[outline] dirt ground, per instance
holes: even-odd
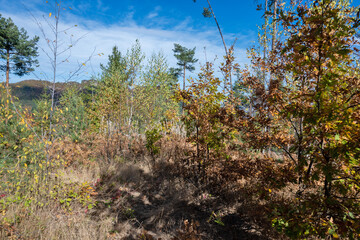
[[[113,229],[109,237],[113,239],[220,239],[228,240],[233,239],[277,239],[282,238],[274,232],[268,225],[264,225],[259,206],[250,206],[249,202],[243,201],[248,196],[238,196],[231,200],[224,201],[222,197],[213,195],[197,185],[194,181],[173,175],[170,170],[173,166],[168,163],[160,163],[153,172],[146,166],[134,163],[123,163],[112,167],[108,174],[103,176],[98,186],[97,207],[91,214],[94,221],[111,216],[113,220]]]

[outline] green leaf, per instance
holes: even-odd
[[[353,219],[355,219],[355,218],[352,212],[348,212],[348,216]]]

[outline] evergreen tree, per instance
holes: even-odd
[[[13,22],[11,18],[5,19],[0,14],[0,55],[1,59],[4,59],[6,63],[0,65],[0,69],[3,71],[6,71],[6,88],[9,84],[9,73],[11,72],[19,76],[22,76],[34,70],[34,69],[31,67],[39,62],[35,59],[38,55],[36,45],[39,39],[37,36],[29,40],[27,33],[23,28],[19,29]]]
[[[100,67],[104,74],[106,75],[115,73],[116,71],[120,71],[124,70],[125,66],[126,66],[126,62],[122,55],[117,46],[114,46],[112,50],[112,54],[108,56],[108,62],[106,66],[105,66],[102,64],[100,64]]]
[[[183,74],[183,90],[185,90],[185,83],[186,75],[185,77],[186,71],[187,69],[191,72],[195,70],[195,68],[193,64],[197,62],[199,60],[195,58],[194,57],[196,48],[190,49],[187,48],[175,43],[174,46],[174,50],[173,48],[174,55],[177,59],[178,60],[177,65],[181,66],[178,69],[178,74],[180,74],[180,71],[183,71],[182,76]],[[173,72],[175,72],[174,69]]]
[[[108,62],[106,66],[100,65],[103,72],[101,76],[101,80],[99,81],[97,90],[98,98],[95,102],[95,109],[99,109],[99,113],[96,113],[98,119],[107,124],[106,129],[108,129],[115,127],[118,129],[125,127],[130,131],[132,127],[135,112],[139,104],[138,99],[136,96],[141,74],[142,63],[144,56],[139,42],[138,39],[132,47],[125,55],[122,55],[120,51],[114,46],[112,53],[108,58]],[[117,126],[109,126],[114,123]]]

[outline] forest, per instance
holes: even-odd
[[[257,41],[246,53],[250,63],[243,66],[237,62],[235,42],[230,45],[225,37],[213,1],[193,1],[204,6],[203,16],[213,23],[224,51],[219,63],[208,61],[200,63],[195,57],[196,48],[174,43],[172,51],[178,65],[170,66],[166,56],[160,52],[145,57],[140,39],[133,42],[129,49],[123,53],[115,44],[105,63],[100,65],[101,73],[83,82],[70,81],[71,77],[81,72],[91,59],[75,65],[66,82],[62,81],[59,73],[60,55],[71,51],[73,45],[65,46],[60,39],[63,30],[59,28],[66,2],[45,0],[52,9],[46,16],[48,26],[42,25],[37,16],[32,15],[42,35],[32,37],[10,19],[0,15],[0,69],[6,76],[0,87],[0,239],[138,239],[149,240],[252,239],[360,239],[360,7],[350,0],[257,0],[257,9],[262,15]],[[31,74],[37,67],[39,52],[47,47],[51,72],[47,79],[11,83],[10,76]],[[42,29],[47,26],[51,28],[50,35]],[[47,46],[39,45],[41,39],[45,40]]]

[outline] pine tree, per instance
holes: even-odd
[[[100,67],[103,72],[103,74],[107,75],[108,74],[112,74],[116,72],[117,71],[122,71],[125,69],[126,65],[126,61],[123,57],[117,46],[114,46],[112,50],[112,54],[108,56],[108,63],[105,67],[103,64],[100,64]]]
[[[178,60],[177,65],[178,65],[182,68],[178,68],[178,72],[183,71],[182,76],[183,74],[183,90],[185,90],[186,70],[188,70],[191,72],[195,70],[195,68],[193,64],[197,62],[199,60],[195,58],[194,57],[196,48],[190,49],[187,48],[175,43],[174,46],[174,50],[173,48],[174,55],[177,59]]]
[[[9,85],[9,73],[11,72],[19,76],[22,76],[34,70],[34,69],[31,67],[39,62],[35,59],[38,55],[36,45],[39,39],[37,36],[29,40],[27,33],[23,28],[19,29],[13,22],[11,18],[5,19],[0,14],[0,55],[1,59],[4,59],[6,63],[0,65],[0,69],[3,71],[6,71],[6,87],[10,86]]]

